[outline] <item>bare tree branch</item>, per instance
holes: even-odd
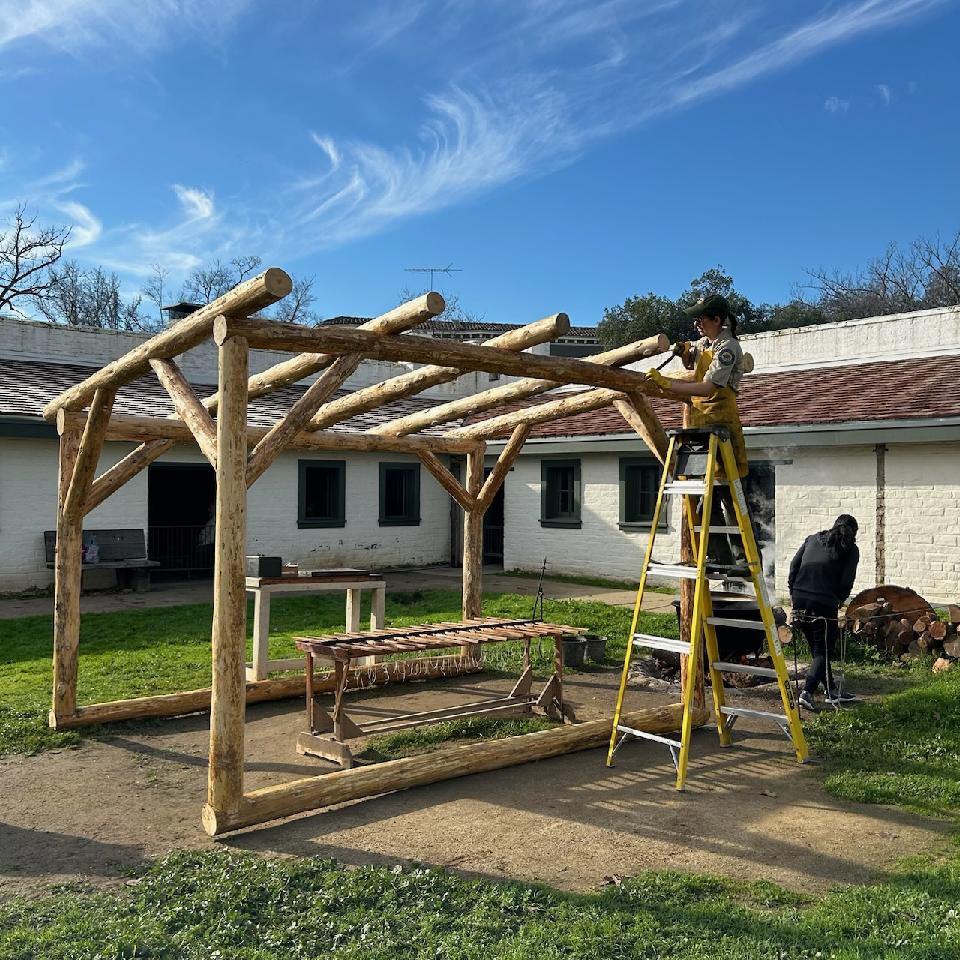
[[[19,309],[13,305],[17,298],[36,303],[49,288],[49,270],[62,256],[64,247],[70,236],[70,228],[63,226],[37,226],[37,217],[28,213],[25,204],[19,204],[9,222],[9,228],[0,235],[0,309]]]

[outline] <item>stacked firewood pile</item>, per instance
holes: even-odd
[[[960,657],[960,637],[957,632],[960,621],[960,606],[950,605],[948,620],[941,620],[931,605],[913,590],[893,585],[884,585],[863,592],[852,600],[846,610],[846,623],[853,635],[892,658],[908,660],[914,657],[931,655],[936,657],[933,668],[934,672],[949,670]]]

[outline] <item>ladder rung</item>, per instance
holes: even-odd
[[[759,610],[759,604],[755,598],[744,594],[742,595],[736,594],[736,604],[739,609],[746,610]],[[731,601],[732,599],[731,595],[724,591],[711,591],[711,598],[715,600],[720,600],[724,602]]]
[[[648,566],[648,573],[654,575],[667,577],[671,577],[677,579],[697,579],[698,573],[696,566],[681,564],[669,564],[655,563],[651,562]]]
[[[784,722],[788,719],[784,714],[738,707],[721,706],[721,711],[724,715],[733,716],[742,716],[772,719],[780,723]]]
[[[722,672],[738,673],[768,677],[777,678],[777,673],[775,669],[764,667],[747,665],[747,664],[716,661],[711,664],[712,668]]]
[[[711,616],[704,619],[707,623],[716,626],[727,626],[741,629],[758,630],[756,631],[766,632],[766,626],[760,621]]]
[[[694,479],[692,480],[677,480],[669,481],[664,487],[664,493],[687,494],[704,494],[706,487],[705,479]],[[714,480],[714,486],[726,486],[726,481],[722,480]]]
[[[683,745],[678,741],[655,734],[621,725],[618,725],[617,729],[618,733],[622,733],[636,737],[650,740],[661,743],[676,749],[680,749]]]
[[[709,533],[737,535],[741,535],[741,531],[738,526],[713,525],[709,527]],[[702,532],[702,526],[696,525],[693,530],[698,533]]]
[[[690,653],[690,644],[681,640],[638,633],[634,634],[633,641],[636,646],[676,653],[687,655]]]

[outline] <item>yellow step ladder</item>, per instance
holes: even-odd
[[[722,426],[668,431],[669,443],[638,588],[610,738],[607,765],[612,767],[615,752],[627,741],[634,738],[653,740],[669,747],[676,769],[676,789],[683,790],[687,773],[696,682],[701,667],[701,650],[705,643],[714,710],[721,746],[731,745],[731,730],[739,716],[774,720],[793,743],[798,763],[806,761],[808,750],[776,627],[761,562],[728,433]],[[628,727],[620,722],[632,658],[636,650],[645,648],[673,652],[690,657],[682,696],[683,712],[679,741]],[[648,576],[695,580],[690,642],[637,633],[637,625]],[[651,561],[666,496],[682,497],[684,517],[690,528],[695,564],[662,564]],[[735,672],[776,678],[781,697],[784,713],[727,706],[721,673]],[[729,489],[737,526],[713,526],[712,533],[740,536],[746,563],[726,567],[708,562],[707,556],[714,491],[721,486]],[[773,668],[723,662],[720,658],[716,632],[717,626],[763,631]],[[710,577],[752,585],[762,621],[714,616],[710,586]]]

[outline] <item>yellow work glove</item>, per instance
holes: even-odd
[[[663,375],[658,370],[652,369],[647,372],[646,378],[662,389],[669,389],[672,385],[671,380]]]

